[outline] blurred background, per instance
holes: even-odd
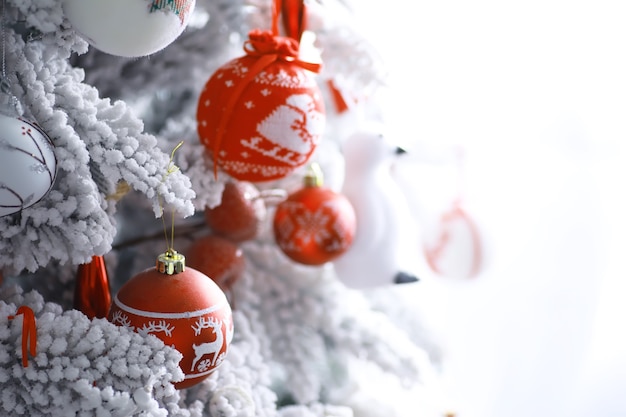
[[[626,416],[626,355],[625,307],[626,284],[626,200],[624,182],[626,178],[626,32],[624,4],[618,1],[487,1],[405,2],[393,0],[355,7],[390,69],[390,86],[384,114],[396,136],[414,151],[403,178],[409,178],[414,206],[420,208],[424,229],[433,223],[462,187],[464,208],[476,224],[483,247],[481,270],[475,278],[426,277],[440,296],[425,301],[444,342],[448,359],[444,375],[450,403],[459,417]],[[462,170],[453,155],[455,149],[463,150]]]

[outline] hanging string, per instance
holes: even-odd
[[[36,331],[36,322],[34,312],[30,307],[24,306],[20,306],[14,315],[7,316],[10,321],[18,315],[23,314],[22,335],[22,363],[23,367],[28,367],[28,355],[29,351],[28,347],[30,347],[30,355],[34,357],[36,353],[37,336]]]
[[[279,18],[281,7],[281,0],[274,0],[272,3],[272,24],[271,26],[273,35],[275,36],[279,36],[280,35],[279,26]]]
[[[456,186],[455,205],[460,205],[462,202],[464,197],[465,185],[464,181],[465,179],[465,148],[459,145],[454,150],[455,155],[456,175]]]
[[[282,22],[286,35],[300,42],[302,38],[302,34],[306,29],[306,6],[304,0],[281,0],[281,6]]]
[[[157,199],[159,206],[161,214],[161,218],[163,225],[164,232],[167,248],[167,253],[175,252],[173,246],[174,248],[174,237],[175,219],[174,212],[172,212],[171,219],[171,237],[168,237],[167,228],[165,220],[164,211],[160,196],[157,192]],[[175,152],[183,145],[184,141],[180,141],[177,145],[172,151],[170,155],[170,159],[163,177],[161,183],[164,183],[168,176],[178,171],[179,171],[179,167],[174,164],[174,160]]]

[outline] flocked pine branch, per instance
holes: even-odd
[[[172,383],[182,379],[183,375],[178,365],[181,355],[155,337],[143,337],[123,327],[119,327],[103,319],[90,320],[77,310],[64,311],[56,304],[46,303],[36,291],[24,294],[16,288],[12,291],[5,287],[0,300],[0,332],[3,342],[0,346],[0,357],[1,367],[10,372],[3,372],[0,378],[0,386],[3,394],[0,403],[2,414],[18,416],[74,415],[110,415],[189,416],[189,413],[172,413],[171,403],[177,404],[178,394]],[[15,314],[17,308],[23,305],[30,307],[35,313],[37,332],[36,356],[29,358],[28,368],[21,364],[22,316],[17,316],[9,322],[8,316]]]
[[[271,417],[276,415],[276,397],[270,388],[269,367],[260,354],[258,337],[252,332],[245,315],[235,311],[233,318],[237,329],[228,355],[218,370],[212,376],[195,387],[181,391],[174,389],[173,382],[182,380],[183,375],[178,365],[181,355],[153,335],[143,336],[124,327],[117,326],[103,319],[90,320],[77,310],[64,311],[59,305],[44,301],[40,294],[35,291],[24,294],[18,286],[3,289],[0,299],[0,333],[3,342],[0,346],[0,366],[10,372],[0,373],[0,414],[6,413],[17,416],[82,415],[95,415],[197,417],[243,416],[258,417]],[[23,367],[21,360],[22,316],[7,320],[22,305],[30,307],[35,313],[37,332],[36,356],[29,358],[28,367]]]
[[[70,54],[85,52],[87,45],[71,28],[62,13],[62,3],[43,0],[8,0],[6,13],[24,20],[27,32],[39,34],[34,39],[7,27],[6,56],[14,94],[26,110],[26,115],[39,124],[53,140],[58,164],[58,175],[52,190],[41,202],[15,216],[0,219],[0,247],[6,255],[0,262],[0,266],[9,271],[35,270],[53,260],[77,264],[88,261],[93,254],[103,254],[109,251],[115,234],[114,201],[106,199],[122,181],[152,201],[155,214],[160,215],[158,194],[166,205],[185,217],[194,211],[191,201],[194,196],[189,179],[180,172],[165,176],[169,160],[169,150],[159,150],[155,136],[143,132],[143,123],[126,104],[99,97],[97,89],[83,82],[83,71],[69,65]]]
[[[228,60],[242,53],[241,44],[247,33],[245,1],[211,0],[197,0],[194,12],[190,17],[190,23],[180,36],[166,49],[149,56],[130,59],[103,53],[92,47],[87,53],[72,58],[73,65],[86,69],[86,82],[96,87],[104,96],[131,100],[156,99],[167,99],[170,94],[183,93],[196,95],[211,74]],[[177,106],[172,105],[170,110],[176,110]]]
[[[372,310],[363,294],[346,288],[335,278],[333,268],[306,267],[293,263],[280,253],[278,248],[269,241],[257,241],[243,245],[249,265],[248,273],[236,288],[236,299],[244,312],[263,321],[263,326],[267,329],[271,359],[286,371],[284,390],[298,403],[306,404],[316,400],[323,400],[325,395],[324,387],[334,378],[333,383],[339,385],[350,382],[341,380],[341,369],[332,369],[337,365],[329,362],[331,357],[356,356],[377,364],[381,368],[406,380],[418,383],[422,371],[430,372],[431,365],[423,348],[413,343],[391,320],[380,313]]]

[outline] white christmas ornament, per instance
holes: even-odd
[[[4,216],[18,212],[40,201],[47,193],[53,185],[56,175],[56,159],[54,151],[54,146],[50,138],[35,124],[20,117],[13,117],[0,113],[0,216]]]
[[[410,212],[407,200],[391,173],[391,164],[403,151],[387,139],[379,125],[365,127],[349,136],[343,145],[346,168],[345,178],[342,192],[351,202],[355,211],[358,226],[352,245],[347,252],[335,261],[335,268],[339,278],[348,286],[355,288],[368,288],[397,283],[416,282],[417,278],[413,273],[417,268],[415,256],[418,251],[417,226]]]
[[[94,47],[106,53],[124,57],[137,57],[149,55],[159,51],[173,42],[185,30],[195,6],[195,0],[64,0],[64,12],[75,30],[81,34]]]

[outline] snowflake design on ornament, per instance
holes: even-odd
[[[166,12],[169,11],[173,13],[180,18],[181,26],[185,22],[187,17],[191,10],[195,0],[151,0],[151,4],[149,9],[150,13],[161,10]]]
[[[198,365],[197,368],[198,371],[201,372],[207,371],[211,366],[212,365],[212,361],[208,359],[204,359],[206,360],[201,360]]]
[[[300,244],[307,245],[312,241],[321,244],[332,237],[328,227],[330,222],[330,218],[328,214],[324,212],[323,206],[314,211],[310,211],[306,207],[299,203],[291,202],[286,207],[289,213],[288,217],[289,221],[285,221],[280,225],[279,232],[281,236],[280,243],[285,249],[296,250],[300,250]]]
[[[342,204],[336,201],[330,201],[323,204],[333,215],[334,220],[331,229],[335,238],[333,242],[329,242],[329,250],[342,251],[348,248],[351,244],[352,240],[348,231],[350,228],[346,223],[345,218],[339,214],[343,209]]]
[[[327,227],[330,219],[320,208],[314,212],[307,211],[303,212],[301,216],[295,218],[296,222],[299,227],[294,234],[294,238],[306,243],[310,243],[313,239],[316,243],[321,243],[330,237]]]

